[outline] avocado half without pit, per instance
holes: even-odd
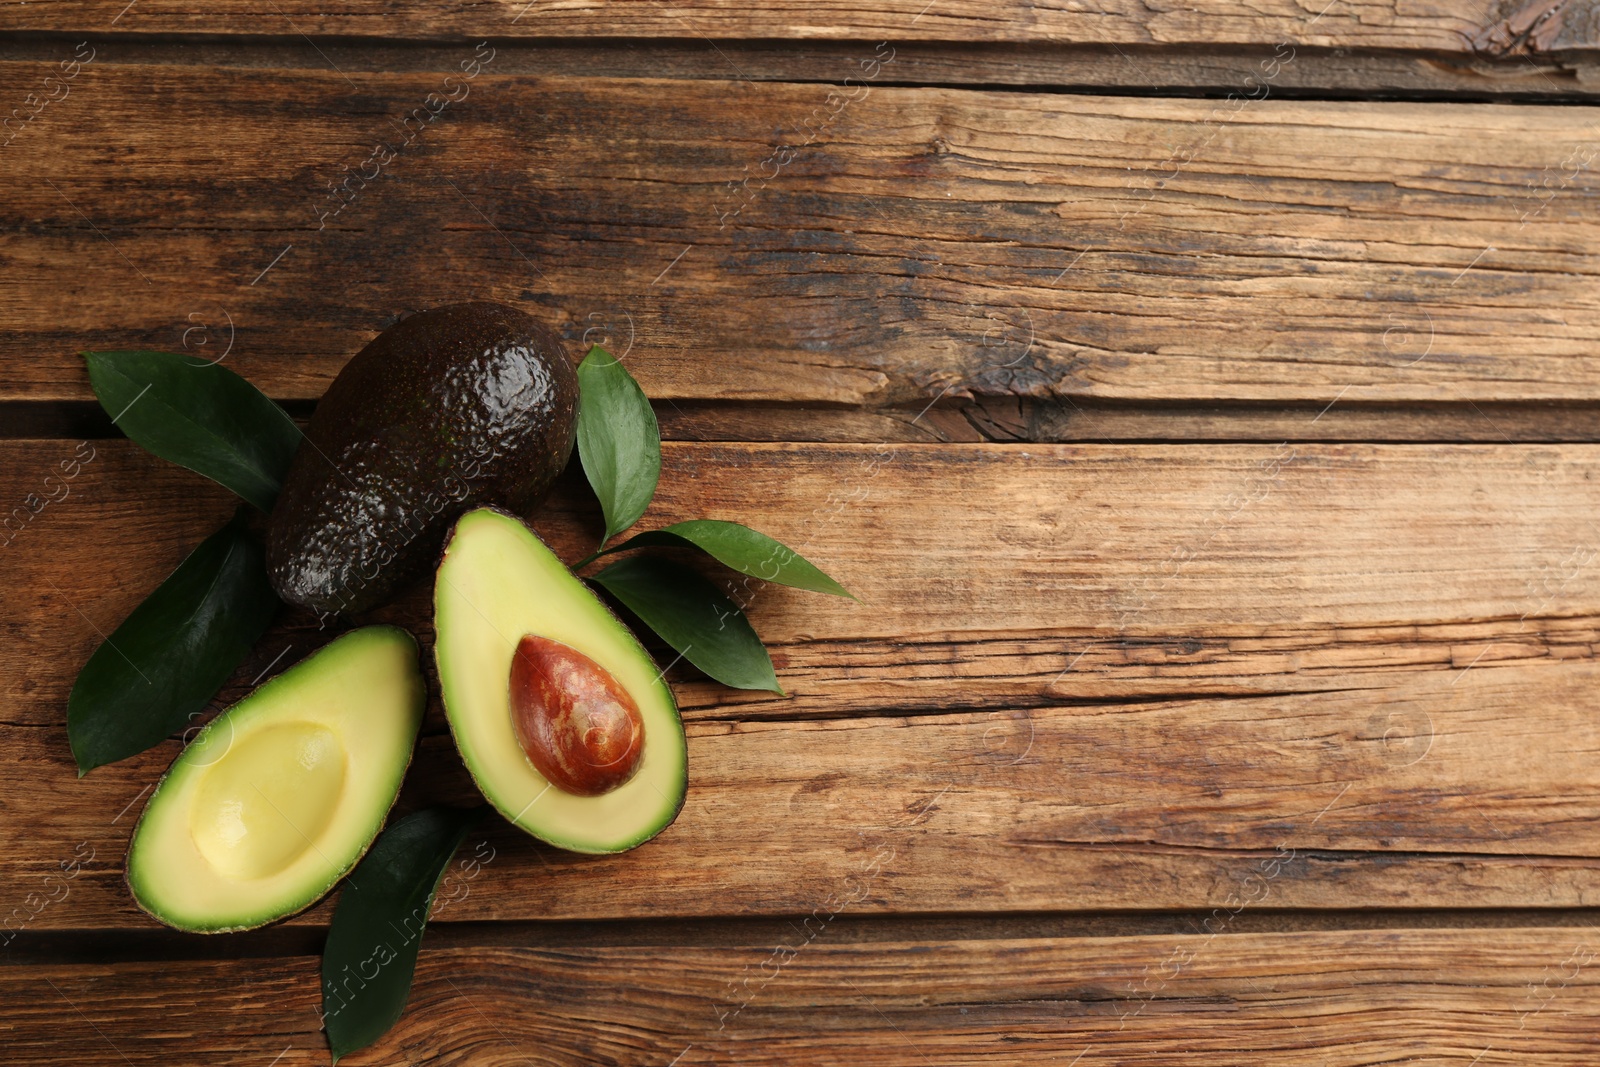
[[[127,859],[127,880],[138,906],[165,924],[193,933],[249,930],[295,913],[318,901],[355,865],[380,830],[400,788],[421,723],[426,694],[415,642],[406,631],[386,625],[351,631],[263,685],[208,724],[178,757],[153,793],[134,832]]]
[[[443,702],[458,749],[482,793],[503,816],[528,833],[558,847],[585,853],[616,853],[644,843],[671,823],[682,807],[687,782],[686,741],[673,697],[655,664],[627,627],[517,518],[484,507],[461,516],[447,543],[435,582],[436,658]]]

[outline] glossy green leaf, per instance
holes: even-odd
[[[735,688],[767,690],[783,694],[768,653],[743,612],[722,590],[694,571],[675,562],[650,556],[633,556],[609,565],[590,579],[605,589],[687,660],[718,681]]]
[[[736,571],[778,584],[855,599],[848,591],[797,552],[765,534],[738,523],[720,520],[690,520],[636,535],[606,553],[617,552],[646,546],[693,547],[700,549]]]
[[[191,724],[264,633],[280,603],[268,581],[262,545],[246,528],[243,508],[230,523],[200,544],[179,566],[95,651],[77,677],[68,702],[68,735],[80,774],[145,750]]]
[[[388,826],[345,882],[332,917],[322,961],[323,1020],[335,1063],[344,1055],[374,1043],[399,1020],[408,997],[424,927],[447,866],[462,841],[488,810],[482,806],[473,809],[431,808],[418,811]]]
[[[270,511],[291,459],[302,438],[301,431],[281,408],[244,379],[224,367],[179,354],[153,351],[101,351],[84,353],[92,386],[103,408],[124,433],[151,453],[211,478],[263,511]]]
[[[604,349],[594,345],[578,368],[580,395],[577,436],[580,459],[587,478],[601,504],[606,528],[602,543],[631,526],[643,515],[653,496],[659,479],[661,463],[659,426],[646,396],[626,369]]]

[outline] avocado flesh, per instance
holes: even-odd
[[[490,503],[525,515],[537,505],[568,460],[575,440],[578,387],[575,366],[560,340],[539,322],[514,307],[475,301],[418,312],[384,330],[347,363],[319,401],[287,473],[269,523],[266,548],[269,575],[279,597],[319,612],[360,614],[382,604],[429,570],[456,517],[472,507]]]
[[[421,722],[426,697],[415,642],[407,632],[387,625],[353,630],[260,687],[209,723],[177,758],[152,795],[133,834],[127,861],[127,881],[138,905],[166,925],[192,932],[222,932],[255,928],[295,913],[318,901],[352,868],[378,833],[399,790]]]
[[[510,821],[535,837],[564,849],[588,853],[619,853],[643,843],[671,823],[682,806],[687,782],[686,744],[675,702],[656,665],[627,628],[560,561],[536,535],[517,519],[488,508],[464,514],[447,543],[435,584],[436,659],[444,706],[460,754],[486,799]],[[645,730],[640,764],[627,782],[598,796],[579,796],[555,787],[536,770],[518,740],[511,710],[510,677],[519,640],[529,634],[569,645],[609,672],[635,701]]]

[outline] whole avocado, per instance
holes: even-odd
[[[342,369],[316,408],[278,496],[267,531],[267,563],[272,584],[282,599],[321,612],[361,613],[382,604],[430,567],[455,519],[474,506],[494,505],[525,516],[540,500],[567,462],[575,439],[578,385],[575,367],[556,335],[523,312],[495,303],[474,301],[415,313],[379,334]]]

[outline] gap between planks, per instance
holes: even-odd
[[[1286,404],[1256,403],[1122,403],[1091,397],[981,397],[926,406],[880,408],[751,401],[657,401],[653,405],[664,441],[795,443],[986,443],[1219,444],[1253,442],[1403,443],[1419,445],[1453,443],[1600,443],[1600,402],[1512,402],[1371,404],[1358,402]],[[123,436],[95,401],[0,400],[0,440],[103,440]],[[315,408],[314,400],[278,401],[302,425]]]
[[[982,90],[1180,96],[1222,96],[1255,90],[1245,79],[1274,51],[1275,45],[1176,47],[1036,42],[970,43],[896,42],[895,75],[874,81],[882,87],[948,86]],[[1270,87],[1270,95],[1320,99],[1499,100],[1588,103],[1600,96],[1600,60],[1580,52],[1551,57],[1491,59],[1428,51],[1390,52],[1300,47]],[[685,40],[641,38],[549,41],[495,41],[497,72],[512,74],[701,79],[724,80],[732,73],[753,82],[838,83],[855,73],[858,62],[873,55],[873,44],[837,41]],[[135,35],[23,32],[0,41],[0,60],[51,64],[86,40],[102,63],[229,68],[363,72],[453,72],[460,60],[460,43],[324,36],[313,40],[295,35]]]
[[[1221,935],[1386,930],[1495,930],[1524,928],[1590,930],[1600,926],[1600,908],[1512,908],[1485,909],[1437,908],[1308,911],[1276,908],[1247,909],[1229,917],[1225,925],[1215,924],[1216,909],[1150,912],[935,915],[837,915],[827,923],[830,944],[865,944],[899,941],[1067,940],[1080,938],[1186,936],[1201,933],[1208,918]],[[734,916],[682,919],[431,921],[424,947],[429,950],[514,947],[549,949],[645,946],[766,947],[790,934],[806,913],[765,917]],[[172,960],[215,960],[320,956],[327,925],[283,924],[221,937],[197,936],[163,928],[20,931],[0,953],[0,966],[102,964]]]

